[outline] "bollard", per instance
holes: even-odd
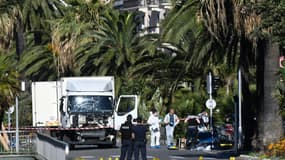
[[[230,159],[228,160],[235,160],[235,157],[230,157]]]
[[[99,160],[104,160],[104,158],[102,157],[100,157]]]
[[[201,156],[200,155],[199,160],[203,160],[203,156]]]

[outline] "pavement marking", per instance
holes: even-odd
[[[170,159],[173,160],[185,159],[189,159],[190,158],[179,156],[169,156]],[[216,160],[216,158],[203,157],[199,157],[199,160],[201,159],[202,160]]]
[[[94,159],[96,157],[92,156],[81,156],[78,158],[89,159]]]
[[[109,157],[115,158],[120,157],[120,155],[112,155]]]
[[[170,160],[183,159],[187,159],[185,157],[179,156],[170,156],[168,157],[172,159]]]

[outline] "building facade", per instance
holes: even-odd
[[[139,30],[143,31],[145,33],[159,33],[159,22],[163,19],[164,19],[167,13],[171,8],[172,7],[171,0],[115,0],[114,7],[121,10],[134,11],[138,12],[138,18],[140,23],[139,28]]]

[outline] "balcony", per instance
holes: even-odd
[[[147,7],[160,7],[171,6],[171,0],[124,0],[123,4],[123,8],[126,9],[136,8]]]

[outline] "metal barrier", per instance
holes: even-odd
[[[0,131],[0,152],[1,154],[16,153],[16,131],[14,130],[10,130],[12,131]],[[34,131],[19,131],[19,153],[32,154],[32,153],[34,154],[35,153],[34,136],[35,136]]]
[[[37,154],[44,158],[48,160],[66,160],[69,153],[69,148],[67,143],[60,141],[54,138],[44,134],[40,133],[36,133],[36,148]]]

